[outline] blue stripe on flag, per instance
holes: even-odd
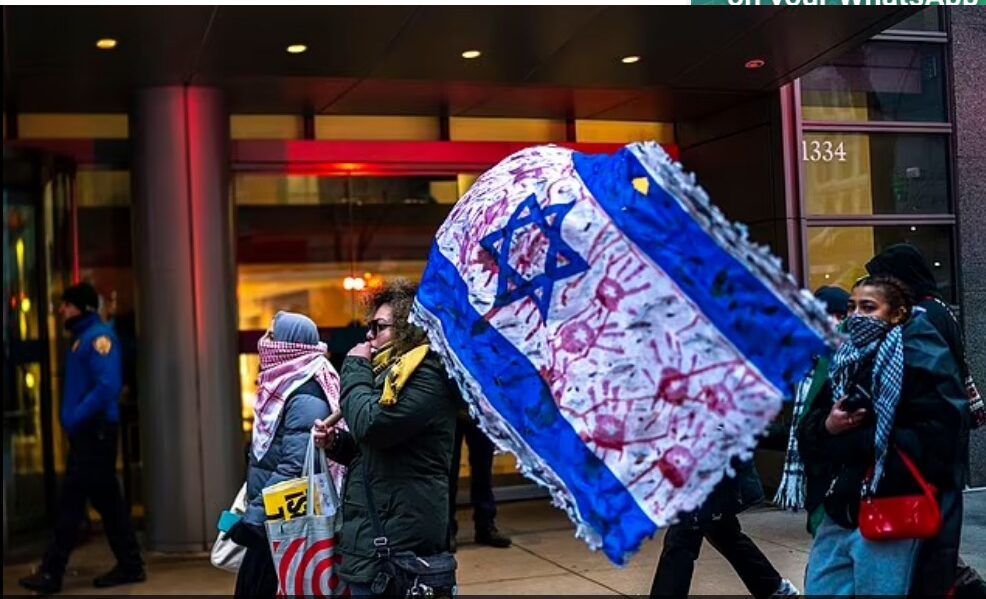
[[[601,536],[603,552],[615,563],[622,564],[626,555],[655,533],[657,527],[641,509],[627,489],[589,448],[559,411],[549,389],[532,363],[471,306],[468,300],[469,290],[453,264],[441,253],[436,244],[432,249],[417,295],[417,301],[442,322],[445,340],[458,359],[480,386],[491,405],[522,437],[564,483],[575,502],[581,518]]]
[[[814,355],[825,355],[828,351],[821,338],[798,317],[759,279],[734,257],[722,248],[646,170],[629,150],[624,149],[613,156],[573,153],[573,162],[580,177],[614,223],[634,244],[675,281],[711,322],[779,391],[788,396],[810,366]],[[645,176],[651,181],[646,198],[633,187],[632,179]]]

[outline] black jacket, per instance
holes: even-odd
[[[380,520],[393,551],[412,551],[422,558],[447,550],[449,478],[459,396],[455,383],[449,379],[437,355],[431,352],[409,378],[393,405],[383,406],[379,403],[387,370],[375,376],[369,360],[348,356],[343,363],[341,409],[350,432],[343,434],[329,453],[328,457],[349,467],[343,493],[343,518],[339,548],[342,558],[338,573],[347,582],[369,584],[380,569],[373,541],[378,536],[370,519],[365,490],[365,480],[369,483]]]
[[[933,326],[924,318],[914,318],[904,325],[904,379],[890,443],[909,455],[926,479],[943,492],[960,488],[962,477],[961,455],[964,449],[958,442],[967,423],[960,374],[952,354]],[[840,435],[830,435],[824,425],[834,401],[829,382],[816,399],[800,424],[798,432],[799,447],[806,466],[807,492],[806,508],[812,513],[820,504],[835,522],[847,528],[855,528],[858,523],[859,502],[863,480],[874,459],[875,414],[870,409],[863,425]],[[883,477],[876,491],[877,497],[917,494],[921,489],[892,448],[887,459]]]
[[[887,275],[895,277],[907,285],[918,302],[916,306],[922,310],[917,317],[926,319],[938,332],[949,347],[964,380],[971,375],[965,351],[960,325],[952,312],[943,301],[932,271],[923,255],[915,248],[907,244],[897,244],[889,247],[873,258],[865,267],[871,275]],[[964,466],[963,484],[942,493],[943,528],[938,537],[923,543],[919,560],[921,566],[912,592],[918,596],[942,596],[952,586],[961,538],[962,518],[962,490],[968,462],[968,427],[957,438],[959,461]],[[969,413],[965,413],[962,419],[967,419]],[[968,408],[968,404],[963,402],[963,408]]]

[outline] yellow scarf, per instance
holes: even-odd
[[[396,404],[399,393],[407,381],[426,357],[430,349],[429,344],[422,344],[397,357],[393,357],[393,347],[389,346],[382,349],[372,360],[372,367],[375,375],[379,375],[389,368],[385,375],[382,392],[379,404],[385,406],[390,406]]]

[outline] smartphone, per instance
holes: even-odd
[[[228,510],[224,510],[220,517],[217,526],[218,530],[224,533],[228,533],[232,528],[236,524],[241,520],[242,516]]]
[[[852,386],[846,400],[843,405],[843,410],[848,413],[852,413],[861,409],[870,409],[872,406],[872,397],[869,391],[857,383]]]

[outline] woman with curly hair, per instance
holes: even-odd
[[[316,422],[316,442],[326,448],[331,459],[349,467],[343,494],[343,523],[340,533],[339,549],[342,560],[337,573],[355,595],[385,594],[389,592],[386,561],[377,556],[378,529],[382,528],[391,552],[412,552],[422,558],[447,551],[448,487],[459,394],[454,382],[450,380],[437,355],[430,350],[424,331],[407,321],[417,287],[405,281],[396,281],[372,297],[366,342],[354,346],[342,364],[341,410],[349,431],[327,427],[323,422]],[[368,506],[367,488],[378,516],[379,527]]]

